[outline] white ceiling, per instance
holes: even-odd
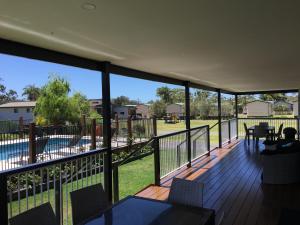
[[[165,0],[30,0],[18,1],[14,0],[0,0],[0,37],[24,43],[68,53],[93,59],[110,61],[115,64],[197,83],[234,91],[248,91],[286,89],[295,89],[300,88],[300,1],[294,0],[277,1],[265,0]],[[96,10],[84,10],[81,5],[87,1],[96,5]]]

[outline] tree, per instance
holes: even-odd
[[[151,105],[150,109],[152,114],[158,116],[156,117],[161,118],[165,116],[166,114],[166,104],[162,101],[156,100],[158,101],[156,101]]]
[[[91,109],[90,104],[86,96],[78,92],[77,92],[69,99],[70,103],[71,116],[69,119],[70,121],[75,122],[79,122],[81,117],[84,115],[89,116],[91,112]]]
[[[73,113],[74,107],[70,103],[68,95],[70,91],[70,85],[67,81],[62,78],[56,76],[54,77],[50,77],[48,83],[42,87],[41,91],[40,96],[37,100],[36,106],[34,111],[37,117],[44,119],[47,124],[51,124],[58,125],[65,124],[66,121],[75,122],[73,121],[69,121],[74,119],[74,111]]]
[[[130,99],[126,96],[120,96],[114,99],[113,100],[112,102],[117,105],[128,105],[130,104],[135,105],[139,104],[139,101],[135,100],[132,100]]]
[[[17,92],[11,89],[9,89],[8,92],[6,86],[4,84],[0,83],[0,104],[3,104],[11,101],[15,101],[17,98],[18,97]],[[1,78],[0,77],[0,82],[4,81]]]
[[[32,101],[36,101],[40,95],[41,89],[39,88],[34,85],[27,85],[24,89],[23,87],[23,92],[22,96],[26,96],[27,98],[27,100]]]
[[[163,102],[167,104],[171,104],[174,103],[172,96],[172,90],[166,86],[158,88],[157,87],[156,94],[159,98],[160,96],[160,98]]]
[[[286,101],[287,99],[287,97],[285,93],[277,93],[275,94],[262,94],[258,97],[262,100],[265,101]]]

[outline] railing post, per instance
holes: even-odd
[[[210,147],[210,129],[208,125],[207,127],[207,144],[208,152],[208,156],[210,156],[210,150],[211,152]]]
[[[24,128],[24,123],[22,115],[20,118],[19,116],[19,137],[20,139],[24,138],[23,132]]]
[[[114,202],[118,202],[119,200],[119,178],[118,165],[115,165],[113,168],[113,181],[114,197]]]
[[[94,149],[92,150],[96,149],[96,119],[92,119],[91,122],[91,149]]]
[[[57,178],[57,180],[55,182],[55,212],[57,223],[57,224],[61,224],[61,209],[62,211],[61,206],[61,187],[59,178]],[[55,177],[55,174],[54,175]]]
[[[188,159],[188,167],[192,166],[191,165],[192,158],[191,149],[191,143],[190,120],[190,84],[189,82],[185,82],[185,114],[186,114],[185,118],[187,133],[187,141]]]
[[[219,148],[222,148],[222,130],[221,132],[222,127],[220,126],[222,126],[221,121],[222,123],[222,117],[221,119],[222,114],[221,107],[221,93],[220,88],[217,92],[218,96],[217,95],[218,109],[218,125],[219,141]]]
[[[228,123],[228,135],[229,139],[228,143],[231,143],[231,122],[229,118]]]
[[[5,174],[1,174],[0,177],[0,224],[3,225],[8,225],[8,207],[7,190],[7,177]]]
[[[155,180],[155,185],[160,186],[160,156],[159,143],[159,139],[155,137],[154,140],[153,144],[154,152],[154,164]]]
[[[28,162],[29,164],[36,163],[36,137],[35,139],[36,134],[36,130],[35,123],[30,123],[29,128],[29,155]]]
[[[116,131],[116,135],[118,139],[119,129],[119,120],[118,113],[115,113],[115,117]]]
[[[153,135],[156,136],[157,136],[157,119],[155,115],[153,117]]]

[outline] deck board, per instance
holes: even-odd
[[[196,180],[204,183],[205,187],[204,192],[204,207],[216,209],[216,222],[222,220],[222,225],[273,225],[277,224],[280,216],[280,212],[282,208],[300,209],[300,184],[286,185],[261,185],[262,161],[261,156],[253,146],[248,147],[243,140],[238,143],[234,143],[224,148],[213,151],[210,156],[200,158],[194,162],[190,168],[182,168],[162,179],[160,187],[152,185],[137,194],[139,196],[161,200],[167,200],[170,185],[173,177],[179,177],[191,180]]]

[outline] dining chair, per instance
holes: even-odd
[[[258,145],[259,139],[260,138],[268,138],[268,133],[267,129],[263,126],[256,126],[254,127],[253,138],[254,142],[255,140],[256,145]]]
[[[293,141],[295,140],[295,135],[297,134],[297,130],[295,128],[291,127],[286,127],[283,131],[284,135],[286,140]]]
[[[197,181],[192,181],[184,179],[176,178],[174,178],[172,182],[169,194],[168,201],[169,202],[173,204],[179,204],[189,206],[199,207],[203,207],[203,194],[204,184]]]
[[[250,144],[250,136],[253,136],[253,132],[249,130],[248,129],[246,123],[244,123],[245,137],[245,141],[246,139],[249,146]]]
[[[282,133],[283,127],[283,123],[282,123],[279,128],[277,133],[274,134],[274,137],[278,139],[282,139]]]
[[[90,219],[101,215],[104,211],[106,209],[110,206],[107,196],[103,188],[102,184],[96,184],[71,192],[70,195],[71,199],[72,213],[73,225],[77,225],[81,224]]]
[[[56,219],[56,217],[51,206],[49,202],[48,202],[34,208],[28,210],[20,214],[9,219],[9,224],[12,225],[58,225],[58,223]]]

